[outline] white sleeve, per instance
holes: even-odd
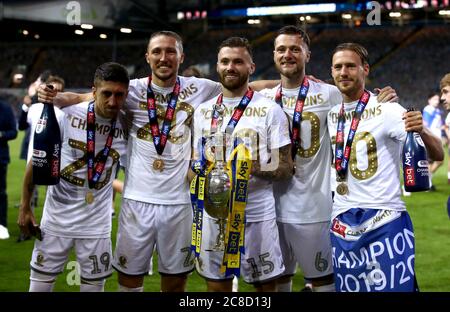
[[[380,103],[382,106],[383,112],[384,126],[387,131],[388,135],[393,139],[400,141],[405,141],[407,133],[405,130],[405,126],[403,118],[403,114],[406,110],[400,104],[392,102],[387,102],[385,103]]]
[[[343,103],[342,102],[343,100],[342,95],[337,87],[333,86],[330,86],[329,91],[330,89],[330,108]]]
[[[267,123],[268,134],[267,139],[268,137],[269,142],[267,142],[270,149],[277,149],[291,143],[289,132],[289,124],[286,115],[280,106],[276,104],[269,108],[268,115]]]
[[[210,91],[208,96],[205,98],[208,99],[208,100],[217,96],[222,92],[221,84],[217,82],[207,79],[201,79],[204,80],[205,84],[209,86],[207,88],[206,90]]]

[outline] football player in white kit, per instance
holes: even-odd
[[[331,155],[328,131],[326,125],[326,116],[333,105],[341,101],[340,93],[336,87],[325,83],[312,81],[305,76],[305,67],[310,58],[310,39],[304,30],[295,26],[286,26],[278,31],[274,41],[274,63],[281,77],[281,84],[272,89],[266,89],[261,92],[265,95],[276,101],[288,116],[292,134],[293,120],[296,109],[300,115],[300,138],[301,145],[295,151],[295,173],[292,179],[275,182],[274,189],[281,248],[286,269],[282,277],[278,279],[278,291],[292,291],[292,277],[296,271],[297,263],[301,268],[305,277],[312,281],[314,291],[330,291],[334,289],[331,260],[331,247],[329,239],[329,226],[332,203],[330,184],[330,168],[325,164],[330,163]],[[300,90],[303,86],[306,92],[305,96],[301,98]],[[304,108],[299,107],[302,100]]]
[[[280,242],[286,271],[278,280],[278,291],[287,292],[292,290],[292,276],[295,275],[297,263],[301,268],[305,277],[312,282],[313,291],[334,291],[334,285],[331,258],[331,248],[329,232],[329,227],[332,205],[330,182],[330,169],[328,165],[331,161],[331,155],[330,142],[326,119],[329,111],[332,107],[342,101],[342,97],[339,91],[335,86],[321,82],[317,82],[307,78],[305,74],[305,68],[310,59],[310,40],[306,32],[301,28],[290,25],[282,28],[278,31],[274,41],[274,63],[281,77],[281,83],[272,89],[263,89],[261,93],[277,102],[283,109],[289,118],[291,131],[294,126],[293,120],[297,109],[299,116],[300,143],[295,153],[295,174],[290,180],[274,182],[274,194],[276,202],[277,218],[280,235]],[[381,90],[380,96],[383,100],[390,97],[395,97],[395,92],[388,87]],[[303,99],[300,91],[302,87],[306,91]]]
[[[248,195],[245,215],[244,246],[245,250],[240,259],[240,272],[247,283],[252,283],[258,291],[276,291],[275,278],[284,271],[275,216],[275,202],[273,196],[272,181],[289,178],[292,174],[293,168],[287,118],[280,107],[274,102],[251,90],[248,85],[249,76],[255,71],[250,45],[245,38],[232,37],[225,40],[219,47],[217,69],[222,86],[222,94],[199,106],[194,115],[194,149],[199,145],[195,144],[202,138],[210,136],[213,111],[217,104],[224,107],[223,123],[218,131],[224,132],[230,127],[226,134],[232,136],[226,141],[230,142],[226,148],[226,157],[229,158],[235,138],[240,138],[257,156],[252,162],[251,177],[248,183]],[[204,211],[201,248],[197,266],[198,273],[206,279],[208,291],[231,291],[233,275],[229,275],[221,271],[222,260],[225,252],[209,250],[215,244],[219,229],[216,221]],[[274,165],[270,170],[263,168],[271,156],[279,153],[278,166]],[[238,116],[234,125],[229,121]],[[195,150],[195,160],[201,151]],[[275,162],[273,156],[270,161]]]
[[[414,267],[414,235],[411,221],[405,206],[400,197],[400,177],[401,151],[408,131],[413,131],[421,135],[418,139],[420,144],[425,144],[430,159],[443,160],[442,142],[423,126],[422,115],[417,111],[408,112],[397,103],[379,103],[374,95],[365,89],[365,80],[369,72],[368,55],[364,47],[355,43],[345,43],[338,46],[333,53],[331,72],[336,85],[343,95],[343,102],[335,106],[328,115],[329,133],[336,137],[334,145],[337,184],[332,213],[331,240],[332,244],[333,266],[337,291],[417,291]]]
[[[62,140],[60,182],[56,185],[48,187],[41,223],[42,240],[36,240],[31,261],[30,292],[52,291],[57,275],[61,273],[72,249],[74,249],[80,270],[80,291],[103,291],[105,280],[112,272],[111,222],[112,186],[114,175],[120,156],[125,153],[127,136],[125,124],[120,117],[120,110],[125,102],[128,91],[129,77],[127,71],[122,65],[115,63],[105,63],[98,67],[95,73],[93,90],[94,101],[81,103],[61,109],[62,114],[58,114]],[[23,185],[21,208],[19,213],[18,224],[22,231],[29,235],[31,230],[36,228],[36,221],[30,206],[31,192],[34,186],[32,182],[32,164],[30,160],[27,167]],[[88,163],[93,163],[93,175],[88,174]],[[87,146],[94,146],[93,150]]]

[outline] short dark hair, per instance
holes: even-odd
[[[360,58],[363,65],[368,64],[369,64],[368,52],[367,51],[363,46],[357,43],[340,43],[334,50],[332,54],[334,57],[334,54],[340,51],[349,50],[355,52]]]
[[[171,37],[175,39],[179,49],[180,49],[180,52],[183,53],[183,41],[180,35],[172,31],[165,30],[161,30],[163,31],[160,31],[152,33],[147,46],[149,45],[151,40],[156,37],[160,36],[164,36]]]
[[[46,84],[57,83],[61,84],[62,88],[61,92],[62,91],[63,91],[65,87],[65,83],[64,79],[59,76],[55,75],[50,75],[45,82]]]
[[[251,58],[253,58],[253,55],[251,45],[247,39],[243,37],[229,37],[222,42],[218,48],[219,53],[221,49],[225,47],[235,48],[236,47],[241,47],[245,48],[248,52]]]
[[[310,39],[306,32],[303,28],[292,25],[287,25],[289,26],[285,26],[278,30],[276,35],[274,39],[274,46],[275,44],[275,40],[281,35],[298,35],[302,38],[303,42],[307,45],[308,49],[310,49]]]
[[[129,85],[129,75],[127,69],[122,65],[118,63],[114,62],[107,62],[97,67],[94,77],[94,85],[97,86],[100,82],[105,81],[119,82],[124,84]]]

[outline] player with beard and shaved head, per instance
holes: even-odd
[[[245,253],[240,255],[240,272],[246,282],[254,285],[258,291],[276,291],[275,278],[281,274],[284,270],[279,243],[278,231],[275,218],[275,202],[273,196],[272,181],[290,178],[293,170],[287,119],[282,110],[276,103],[266,98],[249,88],[248,81],[255,68],[249,43],[246,38],[231,37],[221,43],[218,53],[217,70],[222,86],[222,94],[199,106],[194,115],[194,161],[201,153],[196,144],[203,138],[208,138],[212,132],[212,122],[215,117],[214,111],[218,106],[223,108],[223,124],[216,130],[224,133],[227,141],[225,154],[228,161],[236,138],[240,138],[256,157],[251,161],[251,176],[248,182],[248,195],[245,211],[245,217],[236,218],[233,211],[229,218],[233,217],[236,223],[245,220],[241,235],[244,239]],[[203,237],[197,265],[197,272],[206,279],[208,291],[231,291],[233,275],[221,271],[222,262],[229,252],[210,250],[216,241],[219,229],[215,219],[204,212],[202,226]],[[270,170],[266,167],[267,163],[275,164]],[[274,161],[278,157],[278,164]],[[234,224],[232,220],[228,224]],[[234,200],[230,197],[230,202]]]

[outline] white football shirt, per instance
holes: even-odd
[[[341,195],[335,193],[332,218],[352,208],[399,210],[405,210],[405,206],[400,197],[400,175],[401,153],[406,136],[405,126],[402,116],[406,109],[396,103],[379,103],[372,92],[369,101],[363,113],[353,141],[347,176],[347,180],[349,191],[348,195]],[[328,126],[333,142],[336,134],[338,115],[341,105],[336,105],[330,112],[328,116]],[[346,119],[344,133],[344,148],[346,143],[352,117],[358,100],[350,103],[345,103]],[[336,145],[333,144],[333,152]]]
[[[342,98],[338,89],[334,86],[309,80],[309,88],[302,115],[301,128],[301,146],[295,158],[296,170],[295,174],[290,180],[274,182],[274,193],[277,211],[277,220],[281,222],[302,224],[329,221],[332,207],[332,202],[330,184],[330,172],[331,154],[330,137],[328,131],[326,118],[328,113],[333,106],[342,102]],[[293,89],[287,89],[283,88],[282,93],[283,109],[289,119],[291,130],[294,111],[300,87]],[[261,93],[274,100],[279,86],[272,89],[265,89]]]
[[[276,149],[290,144],[287,119],[281,108],[274,102],[255,91],[252,99],[246,108],[231,136],[230,144],[232,145],[236,137],[241,138],[251,151],[256,151],[259,146],[260,163],[262,166],[267,163],[270,156],[269,149]],[[256,222],[273,219],[275,218],[275,212],[272,182],[264,179],[253,176],[249,182],[247,203],[246,210],[246,220],[249,222]],[[198,143],[202,136],[206,137],[210,134],[212,110],[214,105],[217,101],[217,96],[215,98],[199,106],[194,115],[194,148],[197,149]],[[224,98],[223,103],[225,110],[222,127],[222,132],[224,132],[234,110],[241,100],[241,97],[237,98]],[[229,146],[226,150],[227,161],[232,150]]]
[[[86,143],[87,139],[86,123],[88,101],[61,109],[64,114],[59,114],[61,133],[62,138],[60,184],[48,187],[41,224],[42,228],[47,232],[56,236],[74,238],[109,238],[111,231],[111,210],[113,190],[112,185],[120,155],[126,151],[127,133],[120,120],[117,121],[112,146],[102,174],[95,188],[89,190],[87,175]],[[103,150],[111,125],[110,120],[103,118],[96,114],[95,149],[96,156]],[[92,191],[94,196],[94,202],[90,204],[86,203],[85,199],[87,191]]]
[[[125,110],[130,128],[130,133],[127,157],[126,173],[123,197],[134,200],[148,203],[174,205],[190,203],[189,186],[187,178],[191,154],[191,135],[190,126],[194,111],[200,104],[220,93],[220,84],[210,80],[191,77],[180,77],[181,89],[176,107],[175,114],[168,140],[162,155],[158,155],[155,148],[149,125],[149,119],[147,109],[147,92],[148,78],[135,79],[130,81],[129,92]],[[152,89],[155,94],[160,129],[173,88],[160,88],[152,83]],[[163,172],[153,169],[153,162],[157,159],[162,159],[165,166]]]

